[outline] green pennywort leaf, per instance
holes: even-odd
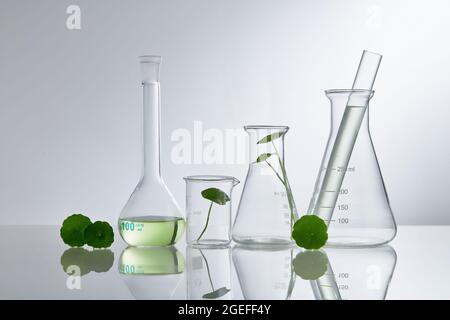
[[[206,299],[216,299],[221,297],[228,293],[231,290],[225,287],[222,287],[218,289],[209,293],[203,295],[202,297]]]
[[[217,188],[210,188],[203,190],[201,193],[202,197],[204,198],[220,205],[225,205],[229,200],[230,202],[230,197],[224,192],[221,190]]]
[[[319,249],[326,244],[328,238],[327,227],[323,219],[315,215],[304,215],[299,219],[295,222],[292,234],[292,236],[298,246],[307,249]]]
[[[286,133],[283,132],[277,132],[266,136],[258,141],[257,144],[261,144],[268,143],[281,137]]]
[[[270,153],[264,153],[260,155],[259,155],[256,160],[257,163],[262,162],[269,158],[269,157],[273,155]]]
[[[315,250],[313,251],[308,251],[299,252],[293,262],[293,264],[295,273],[303,279],[306,280],[316,280],[323,276],[326,272],[328,268],[328,260],[327,256],[323,252]]]
[[[74,247],[79,247],[83,246],[86,242],[85,241],[84,234],[85,230],[88,226],[92,224],[89,218],[81,214],[73,214],[65,219],[60,230],[60,235],[63,241],[68,245]]]
[[[114,240],[114,233],[112,227],[107,222],[101,221],[96,221],[96,222],[88,226],[85,231],[85,239],[87,244],[95,248],[105,248],[111,246]]]

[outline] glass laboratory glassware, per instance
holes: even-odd
[[[293,246],[289,245],[282,246],[278,245],[266,245],[262,246],[246,245],[238,245],[233,248],[232,255],[233,261],[241,288],[244,299],[253,300],[289,300],[291,296],[295,283],[295,275],[292,264],[293,256]]]
[[[188,245],[215,246],[227,246],[231,241],[231,198],[232,189],[240,182],[236,178],[228,176],[202,175],[188,176],[183,179],[186,181],[186,203],[187,225],[186,237]],[[203,191],[212,188],[217,189],[226,194],[228,200],[220,204],[203,197]]]
[[[122,252],[118,265],[120,274],[133,296],[137,299],[144,299],[163,300],[172,298],[179,283],[182,275],[185,270],[185,260],[183,255],[175,246],[157,247],[134,247],[130,246]]]
[[[187,298],[193,300],[208,299],[227,300],[232,299],[231,274],[231,251],[230,247],[224,247],[204,248],[188,246],[187,249]]]
[[[373,94],[372,90],[354,89],[346,90],[326,90],[326,95],[331,102],[331,131],[316,183],[314,192],[309,206],[308,213],[318,215],[328,224],[328,245],[341,246],[373,246],[386,243],[393,239],[396,233],[396,226],[375,152],[369,130],[369,120],[368,103]]]
[[[396,264],[397,257],[394,249],[389,246],[385,245],[371,248],[325,248],[330,263],[333,267],[335,278],[341,297],[346,300],[354,300],[358,299],[367,300],[385,300],[388,289]]]
[[[244,126],[245,130],[249,136],[250,164],[233,227],[233,240],[238,243],[259,245],[263,244],[274,245],[284,245],[293,243],[291,235],[292,225],[298,217],[295,203],[292,194],[285,168],[284,153],[284,137],[290,127],[284,126]]]
[[[166,246],[176,243],[184,232],[185,221],[181,210],[161,177],[160,162],[160,92],[159,71],[161,60],[161,56],[140,56],[140,64],[142,77],[143,97],[143,163],[142,176],[135,189],[120,214],[118,225],[121,236],[126,243],[132,246]]]

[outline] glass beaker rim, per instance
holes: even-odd
[[[143,55],[139,56],[140,63],[161,63],[162,59],[163,58],[159,55]]]
[[[329,95],[330,94],[363,94],[372,95],[376,92],[374,90],[364,89],[327,89],[326,91],[325,89],[325,94]]]
[[[222,175],[190,175],[192,176],[187,176],[182,178],[186,181],[193,182],[220,182],[229,181],[234,183],[232,184],[236,184],[240,182],[239,180],[234,177],[230,176]]]
[[[281,125],[245,125],[244,128],[244,130],[261,129],[274,129],[285,130],[289,130],[289,126]]]

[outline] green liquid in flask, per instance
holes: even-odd
[[[154,216],[142,216],[138,217],[119,218],[119,225],[120,235],[126,243],[132,246],[166,246],[174,244],[177,242],[183,233],[185,228],[185,220],[180,217]]]

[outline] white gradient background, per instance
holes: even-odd
[[[329,103],[323,93],[323,89],[350,87],[363,48],[384,54],[371,105],[371,131],[396,220],[400,224],[450,224],[449,119],[450,25],[448,1],[394,1],[356,0],[350,1],[188,0],[131,1],[108,0],[42,0],[36,1],[0,0],[0,224],[59,224],[71,212],[83,212],[95,219],[115,220],[140,176],[140,92],[137,56],[146,53],[162,54],[162,172],[167,183],[183,208],[185,187],[182,176],[193,174],[228,174],[244,181],[247,168],[245,164],[227,165],[177,165],[171,162],[170,153],[175,143],[170,140],[171,133],[178,128],[193,129],[194,120],[203,120],[203,128],[239,128],[246,124],[286,124],[292,127],[286,138],[287,167],[299,210],[306,211],[329,131]],[[71,31],[66,28],[66,9],[71,3],[81,6],[81,30]],[[241,189],[240,185],[233,196],[236,209]]]

